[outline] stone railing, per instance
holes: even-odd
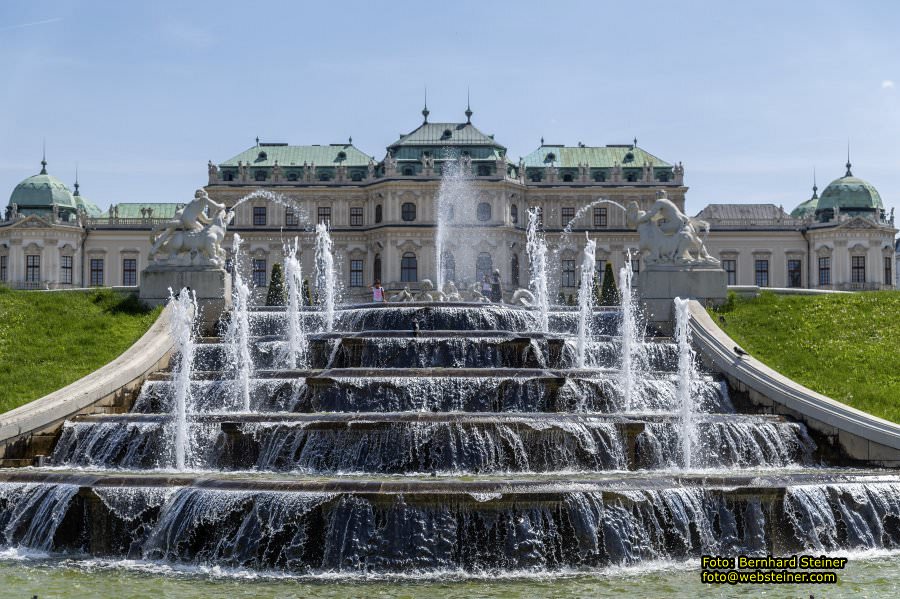
[[[13,410],[0,415],[0,466],[30,465],[34,457],[48,454],[64,421],[78,414],[106,413],[124,411],[148,375],[167,366],[173,347],[173,341],[169,332],[172,308],[167,306],[148,331],[119,357],[94,372],[63,388]]]
[[[773,413],[786,415],[804,423],[812,430],[821,434],[837,449],[851,460],[874,466],[900,467],[900,425],[888,421],[856,409],[813,391],[778,373],[750,355],[739,355],[733,350],[738,344],[720,329],[699,302],[691,301],[690,306],[692,331],[694,343],[707,365],[726,377],[732,389],[746,393],[753,403]]]
[[[142,218],[90,218],[86,219],[86,225],[90,228],[150,228],[157,225],[165,224],[172,219],[154,217],[150,218]]]

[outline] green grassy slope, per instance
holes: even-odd
[[[0,286],[0,412],[5,412],[60,388],[84,376],[114,359],[137,340],[150,327],[161,309],[148,310],[140,306],[134,296],[124,296],[108,290],[50,293],[15,291]]]
[[[712,314],[719,325],[746,350],[774,369],[812,389],[856,408],[895,422],[900,422],[900,291],[874,292],[812,296],[778,296],[766,292],[756,299],[734,301],[733,307]]]

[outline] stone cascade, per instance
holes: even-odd
[[[622,347],[618,310],[592,312],[592,337],[577,347],[578,312],[557,307],[549,312],[547,332],[539,332],[541,315],[529,309],[479,304],[403,304],[336,307],[330,333],[320,312],[303,307],[298,315],[309,342],[303,368],[284,367],[287,318],[283,312],[257,309],[249,313],[251,373],[248,398],[243,383],[227,373],[227,344],[220,338],[199,338],[194,351],[187,430],[190,452],[185,470],[175,469],[174,373],[160,372],[148,380],[128,413],[77,417],[64,425],[47,467],[0,471],[0,521],[6,546],[46,552],[311,575],[427,575],[450,571],[486,574],[600,568],[657,560],[683,560],[711,553],[779,553],[803,550],[900,548],[900,478],[878,471],[833,467],[825,448],[801,425],[780,416],[745,413],[716,373],[701,371],[690,381],[697,435],[689,470],[680,461],[678,346],[667,337],[646,338],[627,404],[620,370]],[[821,522],[844,522],[827,529]]]

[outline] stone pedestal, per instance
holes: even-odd
[[[637,290],[645,309],[648,322],[665,333],[671,333],[674,328],[674,297],[694,299],[705,305],[710,304],[719,305],[727,299],[727,274],[723,269],[713,266],[648,266],[637,275]]]
[[[165,304],[168,300],[170,287],[174,293],[185,287],[194,292],[200,311],[201,328],[204,334],[214,334],[215,325],[225,310],[231,309],[231,276],[224,269],[215,267],[162,265],[154,264],[142,271],[139,298],[143,302],[152,306]]]

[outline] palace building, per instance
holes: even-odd
[[[540,208],[542,227],[554,255],[551,270],[562,295],[575,294],[585,232],[597,242],[596,267],[600,273],[609,261],[617,271],[631,255],[634,270],[640,270],[637,233],[626,226],[622,207],[634,200],[645,211],[662,191],[683,211],[686,192],[684,166],[657,157],[636,143],[596,146],[543,143],[520,160],[511,161],[506,147],[474,125],[469,107],[464,122],[430,122],[427,107],[420,125],[390,144],[380,159],[357,148],[351,138],[347,143],[310,145],[259,142],[223,162],[207,164],[209,197],[236,209],[230,232],[242,235],[246,274],[259,289],[267,286],[273,263],[282,261],[285,243],[300,237],[304,273],[313,273],[314,224],[327,222],[333,239],[340,281],[346,301],[365,299],[373,279],[380,279],[387,289],[416,288],[423,279],[436,279],[437,263],[435,247],[437,199],[448,160],[458,160],[466,175],[469,198],[465,212],[454,217],[469,224],[469,235],[448,237],[443,260],[458,285],[466,285],[497,269],[508,292],[529,284],[526,230],[529,209]],[[875,187],[853,175],[848,158],[845,174],[789,212],[772,204],[709,204],[696,216],[711,226],[705,242],[710,253],[721,260],[731,285],[851,290],[893,288],[895,281],[895,227]],[[104,212],[81,195],[77,179],[73,191],[48,172],[45,159],[39,174],[27,178],[13,189],[0,225],[0,283],[19,288],[52,288],[139,285],[141,271],[150,263],[151,232],[171,217],[183,203],[117,203]]]

